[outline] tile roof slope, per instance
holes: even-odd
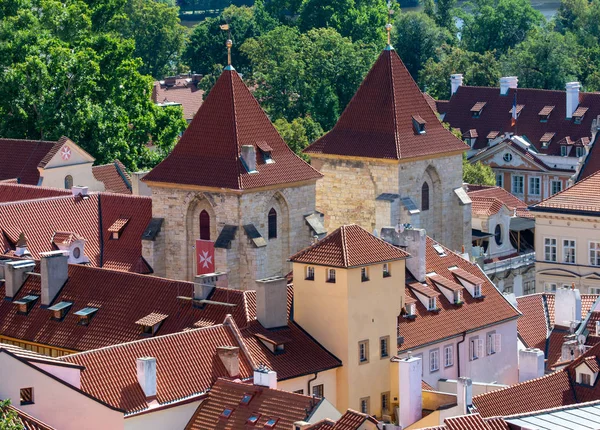
[[[283,140],[235,70],[224,70],[205,101],[171,153],[144,177],[145,181],[234,189],[239,190],[289,183],[319,179],[322,175],[293,153]],[[248,173],[241,160],[240,155],[242,145],[254,145],[256,154],[256,169],[258,173]],[[273,149],[271,153],[274,163],[266,163],[258,146],[258,142],[264,142]]]
[[[597,133],[592,144],[588,154],[585,158],[584,163],[581,169],[577,178],[577,181],[580,181],[585,178],[599,171],[600,171],[600,145],[597,144],[600,138],[600,134]]]
[[[377,420],[367,414],[362,413],[351,409],[348,409],[339,419],[334,425],[332,430],[356,430],[360,428],[366,421],[370,422],[374,424],[378,424]]]
[[[333,129],[303,151],[308,154],[328,154],[396,160],[464,151],[468,149],[465,144],[444,128],[424,96],[397,54],[393,49],[386,49],[380,55],[340,117]],[[415,133],[413,122],[413,115],[418,115],[426,121],[426,133],[422,134]]]
[[[591,311],[594,304],[600,297],[600,295],[596,294],[581,294],[582,312],[582,318],[585,318],[590,311]],[[555,293],[543,293],[545,296],[548,309],[548,314],[551,326],[554,326],[555,322],[555,315],[554,311],[555,307]]]
[[[48,156],[55,154],[62,145],[62,141],[40,141],[20,139],[0,139],[0,151],[3,155],[0,158],[0,180],[18,178],[22,184],[37,185],[40,179],[38,166],[43,165],[49,160]]]
[[[496,214],[501,210],[504,205],[499,199],[490,197],[470,196],[472,203],[472,212],[474,215],[485,216],[490,216]]]
[[[194,326],[197,321],[202,320],[208,325],[220,324],[229,312],[239,326],[243,327],[256,315],[247,315],[246,292],[216,287],[209,299],[218,302],[233,303],[235,307],[207,304],[201,309],[194,306],[191,300],[182,300],[177,297],[193,297],[193,283],[78,265],[69,265],[69,278],[53,302],[68,301],[73,302],[71,309],[61,322],[52,321],[47,309],[42,308],[39,300],[26,316],[17,314],[16,306],[9,300],[0,300],[0,333],[4,336],[75,351],[85,351],[136,340],[142,338],[140,326],[135,322],[153,312],[159,312],[170,316],[162,323],[157,335],[175,333]],[[30,293],[40,295],[40,277],[30,276],[15,298],[20,298]],[[88,306],[99,308],[88,326],[79,325],[75,312]],[[0,297],[4,297],[4,284],[0,288]]]
[[[591,107],[579,125],[572,120],[566,119],[566,92],[523,88],[518,88],[518,103],[525,105],[519,116],[517,125],[519,134],[525,136],[540,153],[551,155],[560,155],[560,145],[555,143],[566,137],[576,140],[582,137],[589,137],[592,123],[600,112],[600,93],[580,93],[580,106]],[[486,87],[460,86],[456,92],[447,103],[437,103],[439,112],[445,115],[443,121],[460,130],[477,129],[479,137],[473,149],[482,149],[488,146],[487,139],[483,138],[492,130],[499,130],[503,133],[515,131],[511,124],[511,116],[509,112],[512,106],[515,89],[509,89],[508,95],[502,96],[498,87]],[[486,105],[478,118],[474,118],[470,110],[473,104],[478,101],[487,101]],[[546,122],[540,122],[539,112],[546,106],[555,106]],[[556,133],[550,145],[546,148],[541,144],[541,137],[548,132]]]
[[[248,419],[255,414],[259,414],[258,421],[251,427],[256,428],[292,429],[294,422],[305,420],[316,405],[315,400],[309,396],[232,381],[218,379],[214,384],[208,394],[208,398],[200,404],[187,425],[186,430],[213,430],[243,429],[249,427]],[[241,401],[245,394],[253,395],[248,405],[242,405]],[[228,419],[220,418],[225,409],[233,410]],[[264,425],[271,419],[277,419],[276,423],[272,428]]]
[[[218,356],[217,348],[221,346],[239,346],[232,327],[226,323],[164,336],[160,336],[77,354],[61,357],[64,361],[81,365],[86,368],[81,373],[81,389],[93,396],[115,407],[123,409],[128,413],[138,412],[148,408],[148,401],[137,380],[136,359],[142,357],[155,357],[157,365],[157,391],[156,398],[159,404],[165,404],[206,392],[219,377],[229,377],[227,370]],[[240,350],[240,377],[244,379],[252,376],[253,368],[246,356]]]
[[[342,366],[341,361],[329,352],[300,327],[295,323],[290,321],[285,328],[266,330],[259,322],[255,320],[249,323],[247,327],[240,330],[245,343],[254,362],[263,364],[277,372],[278,380],[283,380]],[[285,352],[278,354],[274,354],[266,348],[256,336],[258,334],[272,334],[274,333],[289,339],[284,345]]]
[[[527,210],[528,205],[523,201],[519,199],[501,187],[469,184],[467,193],[471,199],[481,197],[488,197],[497,199],[503,203],[512,211],[517,210],[517,215],[523,217],[534,218]]]
[[[183,109],[183,115],[186,120],[191,121],[201,106],[203,101],[204,91],[199,88],[190,78],[177,78],[174,86],[169,86],[163,85],[159,82],[154,82],[152,94],[152,100],[156,103],[177,103],[181,105]]]
[[[407,258],[410,254],[376,237],[361,227],[355,224],[340,227],[318,242],[290,257],[290,261],[345,268],[360,266]]]
[[[458,307],[448,301],[443,294],[438,296],[437,305],[440,310],[436,313],[427,310],[417,298],[408,286],[405,290],[406,296],[416,301],[416,318],[411,320],[400,316],[398,320],[398,328],[399,336],[404,336],[404,343],[400,346],[399,351],[403,352],[447,337],[458,336],[464,331],[473,330],[483,326],[517,318],[520,314],[503,296],[481,271],[478,266],[467,261],[449,249],[444,248],[446,256],[441,257],[432,246],[437,243],[427,236],[426,253],[426,272],[433,272],[450,280],[457,281],[449,267],[456,266],[468,273],[471,277],[483,280],[481,289],[484,299],[474,299],[467,291],[462,295],[463,305]],[[426,279],[427,287],[440,291],[430,279]],[[432,324],[437,328],[431,331]]]
[[[547,341],[545,353],[546,359],[546,369],[555,369],[558,364],[561,363],[562,353],[562,347],[565,340],[565,336],[568,336],[570,334],[569,329],[565,327],[555,326],[550,333]]]
[[[59,196],[71,195],[71,191],[54,188],[34,186],[35,185],[27,185],[3,182],[0,185],[0,203],[28,200]]]
[[[537,348],[543,351],[546,349],[546,341],[549,331],[547,320],[545,298],[545,294],[535,294],[517,297],[518,308],[522,315],[517,322],[518,334],[527,346],[531,348]]]
[[[550,211],[566,211],[585,212],[593,214],[600,214],[600,195],[597,190],[600,189],[600,170],[571,186],[538,203],[531,206],[529,210]]]
[[[105,191],[114,193],[127,194],[132,194],[131,177],[127,172],[124,165],[119,160],[115,160],[113,163],[95,166],[92,167],[92,173],[97,180],[103,183],[105,187]]]
[[[444,424],[448,430],[491,430],[491,428],[483,419],[480,414],[474,413],[476,414],[472,414],[447,418],[444,419]]]
[[[13,411],[17,416],[18,420],[25,430],[54,430],[56,429],[21,410],[9,404],[8,409]],[[0,418],[2,414],[2,410],[0,410]]]
[[[322,420],[317,422],[304,429],[307,430],[332,430],[333,426],[335,425],[335,421],[328,419],[324,419]]]

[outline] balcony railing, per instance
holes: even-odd
[[[513,269],[528,265],[535,263],[535,252],[529,252],[507,259],[489,263],[483,264],[483,269],[486,274],[491,274],[509,269]]]

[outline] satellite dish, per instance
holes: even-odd
[[[395,228],[395,232],[398,234],[400,231],[400,224],[397,224]]]

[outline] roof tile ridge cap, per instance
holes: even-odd
[[[73,198],[72,194],[63,194],[65,195],[52,196],[35,198],[29,199],[12,201],[4,202],[0,202],[0,207],[5,206],[9,206],[13,204],[20,204],[39,203],[44,201],[48,201],[64,199]],[[98,193],[91,193],[88,195],[98,195]]]
[[[563,369],[550,373],[541,376],[537,378],[532,379],[502,388],[488,392],[473,396],[473,400],[487,396],[493,394],[498,394],[516,387],[533,383],[551,377],[557,376],[563,373],[568,367],[563,368]]]
[[[341,238],[342,242],[342,259],[343,267],[349,267],[349,264],[347,251],[346,230],[347,226],[343,225],[340,229]]]
[[[231,330],[234,337],[237,341],[240,348],[246,357],[253,371],[254,370],[258,369],[258,365],[254,360],[245,342],[241,332],[231,314],[228,314],[225,319],[222,325],[226,328],[228,328]]]
[[[229,80],[231,95],[231,99],[233,114],[233,124],[235,152],[235,156],[237,175],[238,189],[242,189],[242,178],[241,180],[242,173],[240,169],[238,160],[239,156],[239,149],[237,119],[236,103],[234,85],[233,78],[234,80],[233,74],[238,72],[234,70],[229,70],[225,72],[229,74]]]
[[[401,154],[399,138],[398,132],[397,115],[396,105],[395,88],[394,81],[392,55],[392,50],[389,50],[388,53],[389,66],[390,74],[391,87],[393,107],[394,132],[394,137],[396,149],[396,158],[401,160]]]
[[[531,206],[534,207],[538,206],[543,203],[548,201],[555,197],[564,193],[569,190],[571,190],[576,186],[581,184],[587,181],[592,178],[595,178],[596,176],[600,176],[600,171],[599,171],[587,176],[570,187],[566,188],[551,196]]]
[[[215,324],[210,326],[196,328],[184,331],[181,331],[158,336],[152,338],[138,339],[131,341],[113,345],[109,345],[99,348],[67,355],[60,357],[55,357],[59,360],[69,362],[68,358],[74,357],[78,357],[102,352],[113,349],[124,347],[129,347],[130,345],[144,342],[147,343],[155,343],[168,338],[176,336],[185,336],[185,335],[205,330],[220,328],[226,326],[223,324]]]

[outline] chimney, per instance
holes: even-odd
[[[500,80],[500,91],[501,95],[507,95],[509,89],[516,89],[518,85],[518,78],[515,76],[510,76],[508,77],[501,77]]]
[[[571,119],[573,114],[577,108],[579,104],[579,92],[581,87],[579,82],[568,82],[566,85],[566,118]]]
[[[229,376],[233,378],[240,376],[239,351],[239,347],[231,346],[221,346],[217,348],[217,353],[219,357],[226,369]]]
[[[241,157],[249,173],[256,172],[256,153],[254,145],[242,145],[241,152]]]
[[[409,351],[407,358],[398,359],[399,372],[398,370],[399,378],[399,425],[404,429],[422,418],[422,359],[419,357],[413,357]]]
[[[284,277],[272,277],[256,281],[256,298],[257,318],[264,328],[268,329],[287,326],[287,279]]]
[[[460,377],[457,381],[457,403],[459,410],[459,415],[465,415],[469,414],[469,410],[472,406],[472,379],[465,377]]]
[[[29,256],[31,255],[28,249],[27,244],[27,240],[23,232],[21,232],[17,241],[16,246],[15,255],[20,257],[25,256]]]
[[[19,261],[14,261],[6,262],[4,266],[5,276],[5,298],[12,298],[17,295],[18,292],[25,282],[28,276],[25,272],[30,272],[34,270],[35,266],[35,262],[32,260],[24,260]]]
[[[254,376],[253,381],[254,385],[266,387],[273,389],[277,389],[277,373],[274,371],[267,368],[263,366],[261,366],[254,371]]]
[[[579,290],[572,288],[557,288],[555,295],[555,324],[567,327],[570,327],[572,322],[580,322],[582,314],[581,307],[581,298]]]
[[[40,252],[41,297],[41,304],[47,306],[52,302],[60,290],[64,285],[68,278],[68,252],[61,251]]]
[[[212,292],[215,287],[226,288],[228,287],[227,274],[226,272],[216,272],[214,273],[204,274],[195,276],[194,281],[194,300],[203,300],[207,299]]]
[[[423,229],[404,229],[403,231],[399,232],[400,246],[405,246],[407,252],[412,256],[406,260],[406,267],[418,282],[425,282],[426,266],[426,231]]]
[[[151,398],[156,396],[157,387],[156,372],[156,358],[152,357],[142,357],[137,359],[137,378],[140,385],[146,397],[147,398]]]
[[[544,352],[536,348],[528,348],[526,349],[519,350],[519,382],[523,382],[543,376],[545,372],[544,356]]]
[[[462,74],[452,74],[450,78],[451,88],[451,96],[455,94],[459,87],[463,85],[463,79],[464,79]]]
[[[88,187],[86,186],[73,186],[72,188],[72,192],[73,196],[81,196],[83,197],[88,196]]]

